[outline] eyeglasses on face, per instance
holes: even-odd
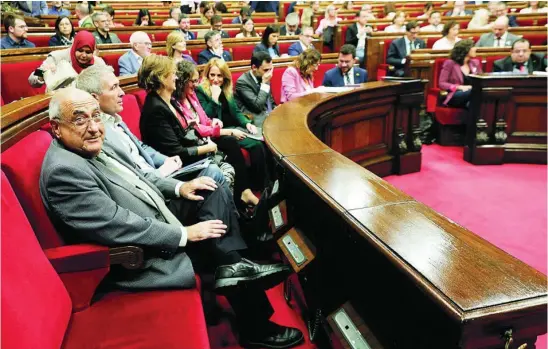
[[[148,47],[152,47],[152,43],[150,42],[139,42],[136,44],[142,44]]]
[[[60,119],[59,120],[60,122],[64,122],[73,125],[75,128],[80,129],[86,129],[88,128],[91,121],[92,121],[97,124],[102,124],[103,120],[100,114],[98,114],[91,117],[86,117],[80,116],[75,119],[71,121]]]

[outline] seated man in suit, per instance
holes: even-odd
[[[494,21],[493,28],[491,33],[486,33],[482,35],[476,44],[477,47],[508,47],[512,46],[513,42],[520,38],[520,37],[512,34],[508,32],[508,17],[504,16],[498,18]]]
[[[298,13],[294,12],[289,14],[288,14],[285,19],[285,25],[280,28],[280,35],[283,36],[293,36],[301,34],[301,30],[299,27],[299,23],[300,21]]]
[[[373,32],[372,27],[367,24],[368,19],[368,15],[367,11],[362,8],[361,10],[356,13],[356,17],[357,21],[348,27],[346,34],[345,43],[350,44],[356,47],[356,57],[359,59],[360,63],[363,63],[365,56],[365,51],[367,36]]]
[[[262,127],[264,121],[276,105],[271,90],[271,79],[273,75],[273,68],[272,59],[268,52],[262,51],[254,53],[251,59],[251,69],[239,77],[236,83],[235,94],[236,103],[242,112],[253,117],[255,126]]]
[[[445,16],[466,16],[471,15],[474,13],[472,11],[468,10],[465,9],[465,1],[455,1],[453,5],[453,9],[445,13]]]
[[[215,268],[215,290],[224,294],[232,305],[239,322],[241,345],[288,348],[302,342],[303,336],[299,330],[281,326],[269,321],[273,311],[264,291],[283,279],[288,268],[280,264],[260,265],[241,257],[246,247],[240,235],[233,202],[224,190],[219,190],[212,178],[202,177],[184,183],[173,180],[150,176],[146,179],[123,150],[103,147],[105,130],[97,101],[87,92],[72,87],[58,91],[51,99],[49,112],[54,139],[44,158],[40,180],[40,192],[46,209],[58,231],[74,242],[93,242],[108,246],[128,244],[138,245],[145,250],[144,269],[132,271],[117,269],[110,272],[110,281],[113,285],[127,289],[187,288],[196,286],[193,264],[197,256],[204,256]]]
[[[119,75],[123,76],[135,74],[137,73],[142,63],[143,59],[151,53],[151,49],[152,45],[151,41],[149,37],[146,33],[141,31],[137,31],[131,35],[129,40],[131,45],[131,49],[119,58],[118,62],[119,68]]]
[[[349,44],[345,44],[340,49],[337,66],[327,71],[324,76],[323,85],[325,86],[342,87],[340,86],[359,84],[367,82],[368,75],[366,70],[354,66],[355,60],[356,50],[354,46]]]
[[[110,25],[109,20],[105,12],[94,12],[92,16],[92,20],[97,30],[93,32],[93,35],[97,44],[102,44],[121,43],[121,41],[116,34],[110,32]]]
[[[179,20],[179,29],[178,29],[184,36],[186,41],[196,39],[196,37],[194,33],[190,31],[190,19],[188,15],[183,13],[180,17]]]
[[[206,64],[210,59],[214,58],[218,58],[223,59],[228,62],[228,61],[232,61],[232,57],[228,51],[223,50],[222,40],[219,32],[215,31],[210,31],[206,33],[204,38],[206,45],[206,49],[200,52],[198,56],[198,64]]]
[[[255,12],[273,12],[278,13],[278,1],[251,1],[250,6],[252,11]]]
[[[13,14],[8,13],[4,16],[3,21],[4,26],[6,35],[0,40],[0,48],[4,49],[34,48],[35,44],[27,40],[28,36],[28,27],[23,17]]]
[[[288,49],[288,56],[297,56],[301,53],[307,49],[314,49],[312,42],[314,38],[314,31],[312,27],[303,27],[301,34],[299,36],[299,41],[292,44]]]
[[[535,71],[546,71],[547,63],[545,55],[532,54],[529,41],[525,39],[518,39],[513,43],[512,48],[511,55],[505,58],[494,61],[494,72],[505,72],[526,73],[531,74]]]
[[[401,38],[393,40],[388,50],[386,61],[389,64],[395,67],[394,71],[388,73],[399,78],[404,76],[404,66],[406,62],[406,58],[413,50],[418,49],[426,48],[425,42],[417,37],[419,31],[419,27],[416,21],[411,21],[406,24],[406,34]]]
[[[494,13],[497,18],[503,17],[507,17],[508,19],[508,23],[509,27],[518,27],[519,25],[517,24],[516,17],[514,16],[509,16],[508,13],[508,9],[507,5],[505,1],[500,1],[496,3],[496,6],[494,6]]]
[[[220,15],[214,15],[211,19],[211,30],[213,31],[217,31],[221,36],[221,38],[230,38],[229,34],[225,31],[222,29],[223,25],[222,18]]]

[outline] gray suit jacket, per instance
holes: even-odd
[[[254,123],[257,127],[261,127],[264,121],[268,115],[267,110],[267,99],[270,99],[272,107],[273,109],[276,105],[276,104],[272,95],[272,90],[268,93],[261,89],[255,81],[253,76],[251,76],[252,71],[248,71],[239,77],[236,84],[235,94],[235,98],[238,106],[243,113],[246,114],[252,115],[254,119]]]
[[[134,53],[130,50],[120,57],[118,62],[119,68],[119,75],[122,76],[136,74],[140,68],[140,65]]]
[[[494,47],[495,43],[495,35],[492,33],[486,33],[480,36],[480,38],[476,44],[477,47]],[[515,41],[521,38],[521,36],[517,36],[513,34],[508,32],[507,38],[506,39],[505,46],[510,47],[513,43]]]
[[[113,269],[110,276],[113,282],[120,287],[135,289],[194,287],[195,283],[194,273],[191,261],[183,249],[178,247],[182,233],[180,227],[167,224],[157,208],[150,205],[143,194],[120,176],[95,159],[88,159],[69,151],[55,139],[50,146],[43,161],[39,184],[42,200],[49,215],[58,232],[70,243],[81,243],[90,242],[108,246],[131,245],[141,246],[145,252],[144,268],[134,271]],[[148,176],[148,180],[131,165],[131,161],[123,152],[104,148],[105,152],[125,165],[160,194],[168,198],[175,198],[175,186],[179,181]]]

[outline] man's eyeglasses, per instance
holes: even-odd
[[[16,28],[24,29],[28,29],[28,26],[26,25],[18,25],[20,26],[16,26]]]
[[[60,122],[64,122],[70,124],[72,124],[75,128],[80,129],[86,129],[88,128],[91,121],[92,121],[97,124],[102,124],[103,120],[100,114],[90,117],[78,117],[75,119],[71,121],[60,119],[59,120]]]
[[[150,42],[139,42],[136,44],[142,44],[148,47],[152,47],[152,43]]]

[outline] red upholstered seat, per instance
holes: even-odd
[[[320,64],[317,71],[315,72],[314,73],[314,86],[317,87],[322,85],[323,79],[326,72],[336,66],[336,64],[332,63],[328,64]]]
[[[442,125],[460,125],[465,124],[468,114],[468,110],[461,108],[453,108],[449,107],[437,106],[435,112],[435,117],[437,122]]]
[[[383,77],[388,75],[389,65],[385,63],[388,51],[389,48],[393,40],[391,39],[386,39],[388,40],[384,40],[384,45],[383,43],[382,48],[383,52],[381,57],[381,61],[378,62],[377,69],[377,80],[382,80]]]
[[[38,88],[34,88],[29,85],[27,81],[28,76],[42,64],[42,60],[35,60],[33,61],[25,61],[19,62],[1,63],[0,75],[1,79],[1,93],[5,103],[9,103],[19,99],[45,93],[45,85]]]
[[[56,231],[49,219],[41,199],[38,185],[41,169],[43,159],[51,143],[52,139],[51,135],[45,131],[36,131],[26,136],[8,149],[2,153],[1,163],[2,169],[5,173],[10,181],[40,243],[43,248],[49,248],[61,246],[64,244],[63,240]]]
[[[71,300],[61,280],[45,256],[23,211],[3,171],[1,177],[1,207],[3,218],[1,222],[1,268],[2,278],[1,299],[2,303],[1,314],[2,319],[1,336],[1,347],[5,349],[31,348],[56,349],[61,348],[63,339],[71,314]]]
[[[233,50],[233,59],[234,61],[241,60],[250,60],[252,56],[253,52],[254,49],[256,45],[254,44],[249,44],[247,45],[243,45],[239,46],[236,50]]]
[[[105,62],[108,65],[112,66],[114,70],[114,74],[119,77],[119,66],[118,61],[122,54],[118,53],[114,53],[116,54],[110,54],[102,55],[101,57]]]
[[[275,18],[273,17],[257,17],[253,18],[254,23],[275,23]]]
[[[485,72],[493,72],[494,68],[494,62],[499,59],[505,58],[505,56],[497,55],[495,56],[488,56],[484,58],[485,62],[484,69]]]
[[[281,103],[281,83],[283,74],[285,71],[286,67],[275,67],[271,81],[271,91],[277,106]]]
[[[346,33],[348,29],[348,25],[344,25],[346,26],[340,26],[339,29],[341,33],[341,41],[343,44],[346,43]]]
[[[289,47],[295,42],[283,42],[279,43],[280,54],[287,54]]]
[[[136,98],[137,102],[139,106],[139,109],[142,109],[143,106],[146,98],[147,93],[146,91],[142,89],[132,93]]]
[[[240,29],[238,28],[234,29],[224,29],[229,35],[230,38],[235,38],[238,33],[240,33]]]
[[[547,41],[547,37],[546,33],[542,33],[544,34],[525,34],[523,37],[529,41],[531,45],[545,45]]]
[[[167,37],[168,36],[170,32],[168,31],[164,32],[158,32],[154,33],[154,41],[157,42],[166,41]]]
[[[137,138],[141,139],[141,135],[139,127],[139,123],[141,111],[139,105],[135,96],[131,94],[127,94],[122,97],[123,103],[123,109],[120,115],[130,130]]]
[[[28,40],[36,45],[36,47],[48,47],[49,45],[49,41],[52,35],[28,35]]]
[[[133,33],[126,33],[118,32],[116,33],[120,40],[124,43],[129,43],[129,39],[132,34]]]

